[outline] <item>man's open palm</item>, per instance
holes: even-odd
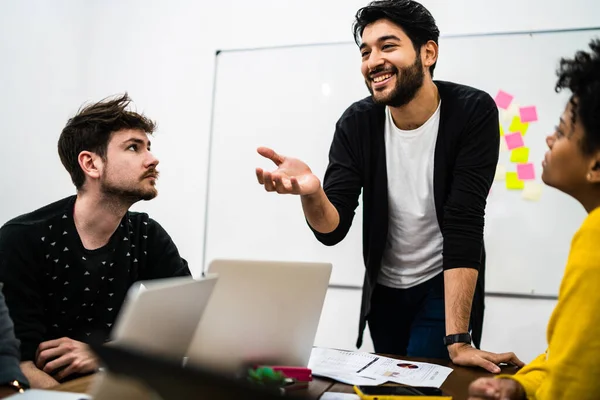
[[[320,181],[312,172],[308,165],[297,159],[280,155],[270,148],[260,147],[257,150],[260,155],[273,161],[278,168],[271,172],[256,167],[256,175],[259,183],[264,186],[265,190],[282,194],[287,194],[308,195],[316,193],[319,189],[321,185]]]

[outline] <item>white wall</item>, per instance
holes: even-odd
[[[72,0],[8,0],[0,3],[0,109],[0,134],[5,145],[0,151],[0,166],[3,194],[0,204],[0,221],[73,192],[68,177],[59,163],[55,145],[61,128],[82,102],[128,90],[139,108],[160,123],[154,148],[161,161],[160,197],[136,208],[149,211],[171,234],[196,274],[201,270],[208,145],[215,50],[306,43],[351,41],[350,28],[355,10],[367,2],[360,0],[224,0],[220,2],[172,0],[90,0],[83,2]],[[600,6],[596,0],[578,0],[566,3],[561,0],[452,1],[428,0],[423,2],[432,11],[443,34],[473,33],[587,27],[597,25]],[[489,303],[484,344],[494,350],[522,346],[524,359],[531,359],[537,353],[551,304],[537,301],[494,299]],[[332,292],[328,297],[316,344],[353,348],[358,308],[355,295]],[[504,342],[506,337],[521,340],[522,345]],[[523,326],[532,336],[522,337]],[[232,176],[228,184],[235,185],[236,176]]]
[[[14,216],[45,204],[72,191],[69,177],[62,167],[56,151],[58,135],[65,123],[68,115],[76,110],[83,97],[83,88],[86,77],[83,68],[83,54],[85,38],[85,24],[83,3],[77,0],[66,0],[51,2],[39,0],[35,1],[0,1],[0,137],[2,141],[0,148],[0,178],[3,193],[0,197],[0,224]]]

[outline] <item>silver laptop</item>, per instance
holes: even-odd
[[[255,363],[272,365],[307,366],[317,329],[333,265],[326,263],[277,262],[264,261],[215,260],[210,265],[207,272],[218,275],[219,282],[212,294],[212,298],[204,313],[187,353],[189,363],[231,372],[236,372],[244,366]]]
[[[208,276],[197,280],[190,277],[180,277],[138,282],[130,288],[125,302],[118,316],[111,335],[113,343],[121,344],[155,353],[180,359],[184,357],[196,329],[210,299],[217,280],[216,276]]]

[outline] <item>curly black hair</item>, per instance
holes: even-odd
[[[371,2],[366,6],[358,10],[355,16],[355,20],[352,26],[353,33],[356,44],[360,45],[362,34],[366,26],[381,19],[385,19],[389,20],[403,29],[412,42],[416,52],[419,53],[422,46],[431,40],[438,44],[440,32],[435,20],[431,13],[421,4],[413,0],[377,0]],[[432,77],[436,64],[434,63],[429,69]]]
[[[558,79],[555,89],[558,92],[564,89],[570,90],[572,94],[570,101],[572,108],[572,123],[580,119],[585,132],[582,142],[582,151],[588,155],[600,150],[600,39],[593,39],[589,45],[591,52],[580,51],[576,52],[575,57],[571,59],[562,58],[557,71]]]

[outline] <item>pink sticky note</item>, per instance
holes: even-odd
[[[518,179],[523,180],[534,180],[535,178],[535,172],[534,165],[531,163],[528,163],[524,164],[517,164],[517,171]]]
[[[511,95],[501,90],[500,89],[495,98],[495,101],[498,107],[503,109],[507,109],[510,105],[514,97]]]
[[[519,108],[521,122],[525,123],[530,122],[534,122],[538,120],[537,111],[535,106],[529,106],[527,107],[520,107],[520,110]]]
[[[517,133],[512,133],[504,136],[508,149],[511,150],[524,146],[524,144],[522,136],[520,132],[515,132]]]

